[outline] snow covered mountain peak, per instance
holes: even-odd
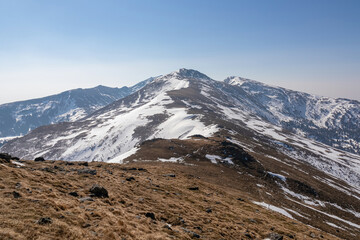
[[[196,70],[190,69],[182,68],[169,74],[170,75],[175,76],[179,78],[196,79],[212,80],[211,78],[204,74]]]
[[[231,85],[235,85],[240,86],[244,84],[246,82],[256,82],[254,81],[249,79],[236,76],[231,76],[227,78],[223,81],[226,83]]]

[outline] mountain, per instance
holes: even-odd
[[[359,132],[360,126],[360,102],[355,100],[328,98],[330,97],[322,97],[300,92],[290,90],[279,87],[274,87],[255,81],[238,77],[228,77],[225,82],[234,86],[239,87],[245,91],[271,114],[271,117],[265,118],[272,123],[299,135],[307,137],[334,147],[339,149],[358,154],[360,153],[360,136]]]
[[[72,122],[78,120],[103,107],[140,89],[154,78],[150,78],[131,87],[113,88],[102,86],[101,85],[94,88],[86,89],[75,89],[58,94],[42,98],[5,104],[0,105],[0,142],[8,140],[11,136],[21,136],[26,134],[31,130],[41,126],[68,121]]]
[[[216,81],[195,70],[182,69],[156,78],[139,90],[96,111],[84,118],[73,122],[66,122],[40,127],[21,138],[10,141],[0,149],[27,160],[44,155],[45,159],[75,161],[95,161],[128,164],[154,162],[177,163],[181,166],[185,166],[201,178],[212,177],[211,183],[221,182],[225,185],[240,191],[253,203],[297,220],[345,239],[357,239],[360,234],[360,156],[326,144],[336,134],[342,133],[351,136],[352,131],[358,131],[358,102],[340,99],[331,99],[327,102],[311,95],[269,86],[245,79],[231,77],[223,81]],[[342,109],[342,121],[335,121],[339,114],[332,108],[334,104]],[[321,106],[312,107],[313,101]],[[319,128],[311,128],[311,122]],[[328,116],[327,120],[320,116]]]

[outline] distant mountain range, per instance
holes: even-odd
[[[16,102],[0,105],[0,143],[9,139],[8,137],[21,136],[26,134],[37,127],[62,122],[72,122],[80,119],[109,104],[117,100],[127,96],[140,89],[154,78],[150,78],[131,87],[113,88],[102,86],[101,85],[94,88],[84,89],[76,89],[63,92],[59,94],[37,99]]]

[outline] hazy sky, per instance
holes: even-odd
[[[232,0],[145,0],[141,1],[131,0],[126,1],[116,0],[63,0],[59,1],[41,0],[0,0],[0,103],[46,96],[69,89],[93,87],[100,84],[114,87],[134,84],[149,77],[168,73],[183,67],[198,70],[217,80],[233,75],[245,77],[266,83],[325,96],[342,97],[360,100],[360,1],[356,0],[303,0],[299,1],[277,0]]]

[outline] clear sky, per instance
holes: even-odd
[[[45,96],[74,88],[84,88],[102,85],[117,87],[134,84],[149,77],[168,73],[183,67],[198,70],[217,80],[221,80],[232,75],[240,76],[283,87],[328,96],[350,98],[360,100],[360,0],[303,0],[299,1],[279,0],[216,0],[95,0],[0,0],[0,103]]]

